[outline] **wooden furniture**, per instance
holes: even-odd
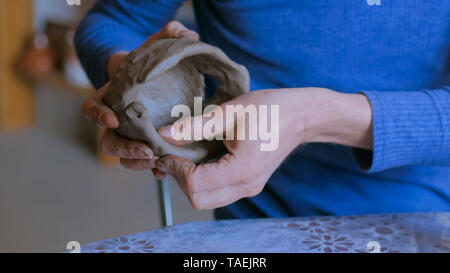
[[[32,88],[19,78],[18,74],[14,70],[15,64],[23,49],[24,41],[29,37],[32,32],[33,2],[29,0],[15,0],[13,1],[0,1],[0,98],[0,130],[19,128],[29,126],[35,121],[35,97]]]
[[[38,78],[27,78],[22,73],[18,73],[17,69],[18,59],[23,53],[25,42],[33,35],[33,1],[29,0],[4,0],[0,2],[0,131],[22,128],[32,126],[36,119],[36,101],[34,89],[34,84],[42,84],[77,93],[84,97],[86,97],[94,92],[94,88],[82,88],[71,85],[61,73],[55,72],[49,74]],[[105,164],[117,164],[119,159],[104,155],[98,151],[98,156],[101,162]],[[98,142],[102,132],[103,128],[98,128],[96,141]]]

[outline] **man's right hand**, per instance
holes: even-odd
[[[155,162],[157,158],[153,154],[153,152],[147,144],[143,142],[130,140],[126,138],[121,137],[115,133],[113,129],[119,127],[119,120],[112,109],[103,104],[102,99],[108,89],[110,83],[108,82],[94,94],[83,103],[82,108],[83,115],[88,119],[94,121],[100,126],[107,127],[100,141],[100,149],[104,154],[112,156],[120,157],[120,164],[126,168],[136,170],[152,170],[156,178],[159,179],[165,178],[166,174],[157,169]],[[185,38],[193,40],[199,40],[199,35],[195,32],[188,29],[180,23],[176,21],[171,21],[159,32],[149,37],[145,43],[150,43],[158,39],[171,38]],[[120,64],[129,52],[117,52],[108,61],[107,69],[109,78],[112,78],[118,70]]]

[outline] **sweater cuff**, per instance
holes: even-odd
[[[372,108],[373,122],[373,151],[356,148],[353,148],[353,154],[360,167],[367,172],[376,172],[400,166],[431,163],[442,160],[444,150],[450,146],[448,134],[446,129],[448,121],[447,109],[449,98],[449,92],[444,90],[425,90],[423,91],[395,91],[391,92],[367,91],[360,92],[369,99]]]
[[[380,135],[383,131],[385,120],[383,115],[384,113],[381,106],[381,102],[378,97],[374,92],[364,91],[360,93],[366,96],[370,103],[372,111],[373,141],[373,147],[372,151],[360,148],[353,148],[353,153],[358,164],[363,171],[370,172],[375,172],[379,170],[383,169],[384,163],[383,151],[386,149],[384,143],[385,139],[383,135]]]

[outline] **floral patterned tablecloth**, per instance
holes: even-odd
[[[417,214],[400,214],[324,217],[311,217],[276,219],[256,219],[197,222],[181,224],[169,227],[83,245],[81,251],[86,252],[108,253],[115,252],[283,252],[432,252],[445,252],[450,253],[450,213],[419,213]]]

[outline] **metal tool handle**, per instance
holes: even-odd
[[[173,216],[171,200],[169,183],[169,179],[167,175],[163,180],[157,180],[160,205],[161,223],[162,226],[165,227],[173,225]]]

